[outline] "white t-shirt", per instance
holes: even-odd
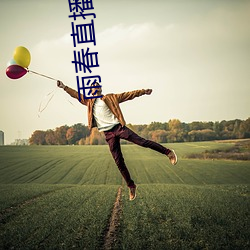
[[[97,124],[98,129],[101,133],[101,131],[106,131],[112,129],[115,125],[119,124],[119,121],[115,116],[110,110],[103,100],[102,100],[99,98],[98,97],[95,101],[93,108],[93,114]]]

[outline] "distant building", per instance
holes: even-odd
[[[0,146],[4,145],[4,132],[2,131],[0,131]]]

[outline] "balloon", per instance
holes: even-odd
[[[27,70],[24,68],[18,65],[11,65],[9,66],[8,66],[6,70],[6,74],[9,78],[13,79],[17,79],[22,77],[23,76],[27,73]]]
[[[13,57],[17,64],[18,65],[24,68],[28,68],[29,65],[31,60],[31,57],[30,53],[27,48],[23,47],[24,46],[20,46],[16,48],[15,48],[14,52]]]
[[[13,65],[17,65],[16,61],[12,58],[13,59],[9,60],[9,63],[8,61],[7,66]]]

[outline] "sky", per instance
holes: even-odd
[[[118,0],[93,0],[94,9],[85,12],[97,14],[94,20],[96,40],[96,47],[92,44],[79,44],[76,49],[85,49],[89,46],[91,52],[98,52],[99,67],[92,69],[92,74],[101,76],[103,93],[120,93],[140,89],[153,88],[152,93],[121,104],[126,123],[139,124],[149,124],[154,121],[165,122],[176,118],[183,122],[202,121],[217,121],[237,119],[246,120],[250,115],[250,1],[239,0],[235,1],[225,0]],[[64,0],[21,0],[1,0],[0,8],[0,128],[5,134],[5,144],[9,144],[15,140],[29,138],[35,130],[54,129],[59,126],[80,123],[87,125],[87,109],[61,89],[57,88],[55,81],[30,73],[17,80],[9,79],[6,75],[7,62],[13,57],[13,52],[17,46],[24,46],[30,51],[31,59],[29,69],[62,81],[68,86],[77,90],[76,75],[73,61],[73,45],[70,14],[68,1]],[[84,21],[79,19],[75,22],[84,24],[90,22],[91,16]],[[38,109],[46,108],[40,113]]]

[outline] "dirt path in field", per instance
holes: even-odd
[[[117,236],[118,232],[119,222],[122,211],[121,201],[122,193],[122,187],[119,187],[117,194],[116,200],[114,204],[114,205],[110,219],[109,226],[108,224],[107,232],[104,239],[104,244],[103,248],[104,250],[108,250],[112,249],[113,244],[117,241]]]

